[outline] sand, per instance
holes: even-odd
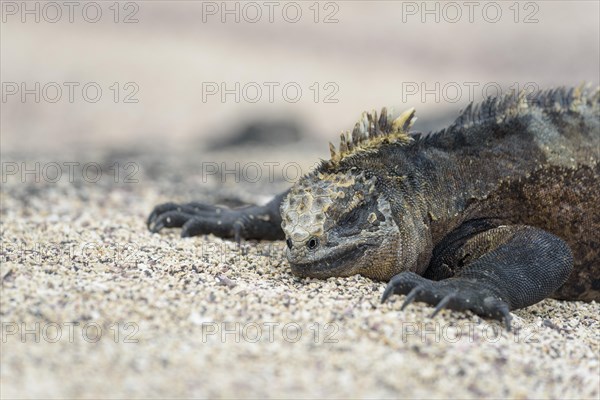
[[[599,398],[600,304],[549,300],[513,313],[513,332],[507,332],[500,324],[472,315],[447,310],[430,319],[432,307],[416,302],[401,312],[402,297],[396,296],[384,306],[378,302],[386,284],[358,276],[323,280],[294,278],[283,255],[283,243],[244,242],[239,250],[235,244],[211,236],[180,239],[178,229],[152,234],[146,230],[145,218],[155,204],[170,200],[200,200],[209,202],[228,197],[260,201],[286,184],[278,180],[272,186],[198,181],[197,175],[189,176],[180,165],[182,157],[165,160],[156,155],[129,155],[140,167],[137,183],[126,183],[121,175],[116,183],[105,175],[96,183],[62,177],[57,183],[3,176],[2,194],[1,312],[2,322],[1,389],[2,398],[254,398],[259,397],[282,398]],[[112,164],[114,155],[101,154],[87,158]]]

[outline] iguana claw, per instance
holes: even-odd
[[[436,307],[430,317],[435,316],[444,308],[460,311],[469,310],[481,316],[493,318],[504,322],[506,329],[510,331],[511,316],[508,304],[496,296],[490,289],[474,280],[459,278],[452,278],[441,281],[431,281],[412,272],[402,272],[391,279],[386,288],[382,297],[382,304],[393,294],[408,294],[401,306],[401,310],[414,301],[421,301]]]
[[[242,239],[280,239],[284,237],[281,227],[281,220],[278,214],[280,201],[282,196],[277,196],[273,201],[264,206],[248,206],[232,209],[225,207],[215,206],[194,202],[185,204],[167,203],[156,206],[150,214],[147,220],[147,224],[150,231],[155,233],[164,228],[182,228],[181,237],[188,237],[206,234],[213,234],[218,237],[233,238],[239,244]]]
[[[456,292],[454,292],[445,296],[436,306],[434,310],[430,316],[432,318],[436,316],[443,308],[447,306],[450,301],[454,299]]]
[[[422,290],[420,286],[417,286],[410,291],[406,298],[401,307],[401,310],[403,310],[410,304],[415,300],[416,296],[420,294]]]

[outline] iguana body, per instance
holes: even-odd
[[[212,233],[224,237],[267,239],[287,239],[287,256],[293,272],[301,276],[326,277],[359,274],[378,280],[390,280],[383,299],[392,294],[408,294],[405,305],[415,299],[439,306],[461,310],[469,309],[479,314],[510,321],[509,310],[525,307],[550,296],[563,299],[600,300],[600,91],[579,89],[547,91],[528,99],[524,95],[489,99],[476,108],[469,107],[448,129],[422,137],[407,132],[414,121],[414,110],[409,110],[393,121],[384,109],[380,115],[364,113],[351,134],[343,134],[339,150],[330,144],[332,158],[265,206],[231,210],[194,203],[185,205],[167,204],[156,207],[147,222],[153,231],[165,227],[183,226],[182,236]]]

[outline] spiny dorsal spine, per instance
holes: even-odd
[[[415,113],[415,109],[411,108],[402,113],[398,118],[392,120],[392,116],[384,106],[381,111],[379,119],[375,110],[370,113],[364,111],[355,125],[351,135],[348,131],[340,133],[340,139],[339,152],[330,141],[329,145],[331,156],[330,162],[336,163],[340,162],[343,158],[365,151],[376,148],[383,142],[396,142],[407,143],[411,140],[408,132],[416,120]]]
[[[522,90],[516,94],[510,94],[498,97],[489,97],[481,103],[475,105],[471,103],[463,110],[455,121],[447,130],[449,131],[458,130],[489,121],[493,121],[499,123],[527,113],[532,108],[540,108],[548,111],[560,113],[567,112],[578,112],[583,105],[598,110],[600,105],[600,87],[591,88],[584,83],[575,88],[567,88],[563,87],[532,93]]]

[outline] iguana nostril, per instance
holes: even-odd
[[[292,243],[291,239],[288,238],[286,241],[286,243],[289,249],[292,249]]]

